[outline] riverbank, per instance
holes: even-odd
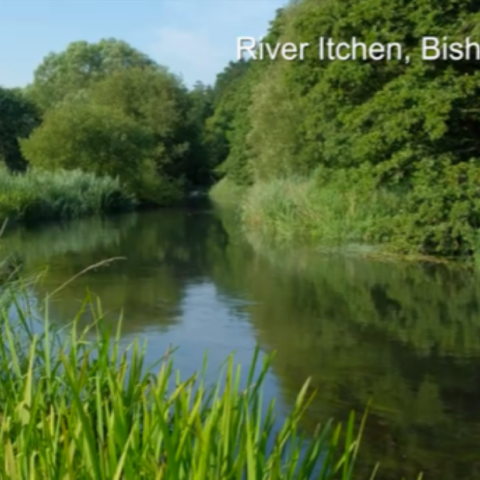
[[[92,173],[87,173],[77,170],[67,172],[62,170],[47,172],[32,170],[22,174],[10,174],[3,168],[0,172],[0,223],[7,221],[14,223],[31,223],[49,220],[64,220],[99,214],[133,210],[137,206],[137,202],[133,196],[127,193],[119,181],[110,177],[100,177]]]
[[[438,207],[426,203],[426,191],[396,192],[375,188],[373,178],[359,177],[356,184],[351,177],[355,172],[331,176],[313,175],[306,178],[291,178],[257,182],[251,187],[241,187],[225,177],[209,191],[211,200],[218,205],[236,208],[243,231],[252,245],[258,249],[277,247],[297,248],[305,247],[323,251],[351,251],[370,258],[441,263],[459,261],[472,265],[478,265],[477,231],[467,223],[456,227],[453,221],[441,221],[441,216],[459,216],[458,211],[451,206],[438,213],[436,224],[432,211]],[[427,212],[427,217],[422,219],[423,212]],[[471,208],[476,207],[472,199]],[[428,194],[436,197],[433,191]]]
[[[236,369],[231,357],[213,390],[204,385],[201,373],[172,385],[174,375],[170,352],[164,356],[158,369],[146,368],[144,353],[136,341],[125,355],[120,342],[121,321],[116,334],[102,328],[102,311],[95,308],[97,323],[80,332],[75,321],[67,335],[55,329],[47,317],[41,322],[42,333],[37,336],[17,301],[17,322],[12,321],[5,308],[1,310],[0,325],[5,342],[0,351],[0,392],[2,444],[0,451],[0,471],[5,478],[29,478],[34,470],[41,478],[110,479],[192,478],[258,478],[268,470],[271,478],[308,480],[316,470],[320,479],[352,479],[363,426],[362,420],[358,433],[354,433],[355,418],[351,416],[344,435],[330,422],[320,429],[307,446],[299,436],[299,423],[310,401],[308,385],[300,392],[296,403],[279,432],[274,431],[275,417],[272,404],[266,412],[262,410],[262,382],[269,367],[268,358],[258,376],[253,375],[260,356],[256,349],[249,371],[246,389],[240,390],[240,370]]]

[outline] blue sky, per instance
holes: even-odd
[[[0,85],[7,87],[24,86],[32,80],[33,72],[48,52],[63,50],[71,41],[82,40],[92,42],[112,37],[124,40],[162,64],[168,66],[173,73],[181,74],[186,84],[190,86],[197,80],[212,84],[216,76],[236,54],[236,40],[238,36],[252,36],[258,38],[264,34],[277,9],[285,5],[288,0],[1,0],[0,56]]]

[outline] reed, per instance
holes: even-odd
[[[171,356],[168,352],[156,366],[145,366],[145,346],[136,341],[124,349],[120,340],[121,320],[116,333],[103,329],[101,306],[96,307],[95,324],[80,332],[77,317],[66,331],[53,327],[48,318],[48,304],[40,333],[34,334],[31,316],[24,304],[13,295],[11,309],[3,308],[1,316],[0,372],[0,477],[7,479],[117,480],[124,479],[202,479],[351,479],[363,424],[356,434],[353,414],[344,430],[332,422],[325,423],[307,443],[300,430],[299,422],[309,404],[308,381],[300,392],[296,403],[279,429],[275,418],[273,401],[266,410],[262,397],[262,382],[269,368],[271,357],[266,359],[259,375],[254,375],[259,359],[259,350],[255,352],[245,388],[241,389],[242,367],[235,366],[232,356],[228,359],[216,385],[207,387],[203,371],[186,380],[173,373]],[[12,307],[15,311],[16,322],[12,320]]]
[[[248,189],[247,187],[239,186],[237,185],[226,177],[222,178],[222,179],[212,186],[208,193],[209,198],[216,204],[225,205],[238,205],[240,201],[245,194]]]
[[[382,227],[397,210],[402,197],[372,188],[369,184],[360,182],[356,185],[347,187],[348,183],[340,174],[338,178],[326,179],[313,177],[303,178],[277,179],[266,182],[260,182],[249,188],[241,203],[241,223],[246,234],[255,244],[300,245],[306,244],[321,247],[335,247],[355,244],[372,245],[380,245],[386,242]]]
[[[0,171],[0,222],[7,218],[16,221],[30,222],[49,220],[70,219],[85,216],[133,209],[136,204],[134,197],[128,193],[117,179],[106,177],[101,177],[78,170],[70,171],[59,170],[52,172],[31,169],[26,174],[11,174],[3,167]]]

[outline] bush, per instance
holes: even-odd
[[[247,112],[232,109],[228,132],[228,159],[239,149],[249,157],[243,170],[250,172],[255,187],[248,194],[243,216],[248,230],[254,227],[263,236],[274,236],[276,240],[307,239],[324,243],[359,241],[384,245],[395,252],[446,257],[472,257],[479,246],[480,209],[478,183],[480,172],[478,155],[480,118],[479,111],[480,73],[469,62],[443,61],[423,61],[421,53],[422,39],[426,36],[455,39],[479,38],[478,5],[473,0],[436,2],[430,0],[389,2],[384,0],[340,1],[299,0],[278,11],[265,39],[272,46],[275,42],[318,45],[318,32],[339,42],[350,42],[353,36],[367,44],[394,42],[402,44],[405,58],[386,61],[365,61],[359,58],[344,62],[318,59],[318,48],[307,48],[302,62],[292,62],[282,59],[272,62],[256,62],[259,73],[249,90],[246,76],[242,78],[243,86],[231,83],[231,91],[249,91],[241,105],[248,105]],[[234,163],[224,162],[222,173],[238,183]],[[316,180],[318,170],[331,172],[328,179]],[[296,181],[297,174],[308,180]],[[217,107],[213,119],[222,111]]]

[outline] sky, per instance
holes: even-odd
[[[70,42],[80,40],[95,42],[103,38],[117,38],[125,41],[182,77],[186,85],[191,86],[198,80],[211,85],[216,76],[231,60],[235,60],[237,36],[263,37],[277,9],[285,5],[288,0],[1,0],[0,57],[0,85],[7,87],[25,86],[32,81],[34,70],[48,53],[63,51]]]

